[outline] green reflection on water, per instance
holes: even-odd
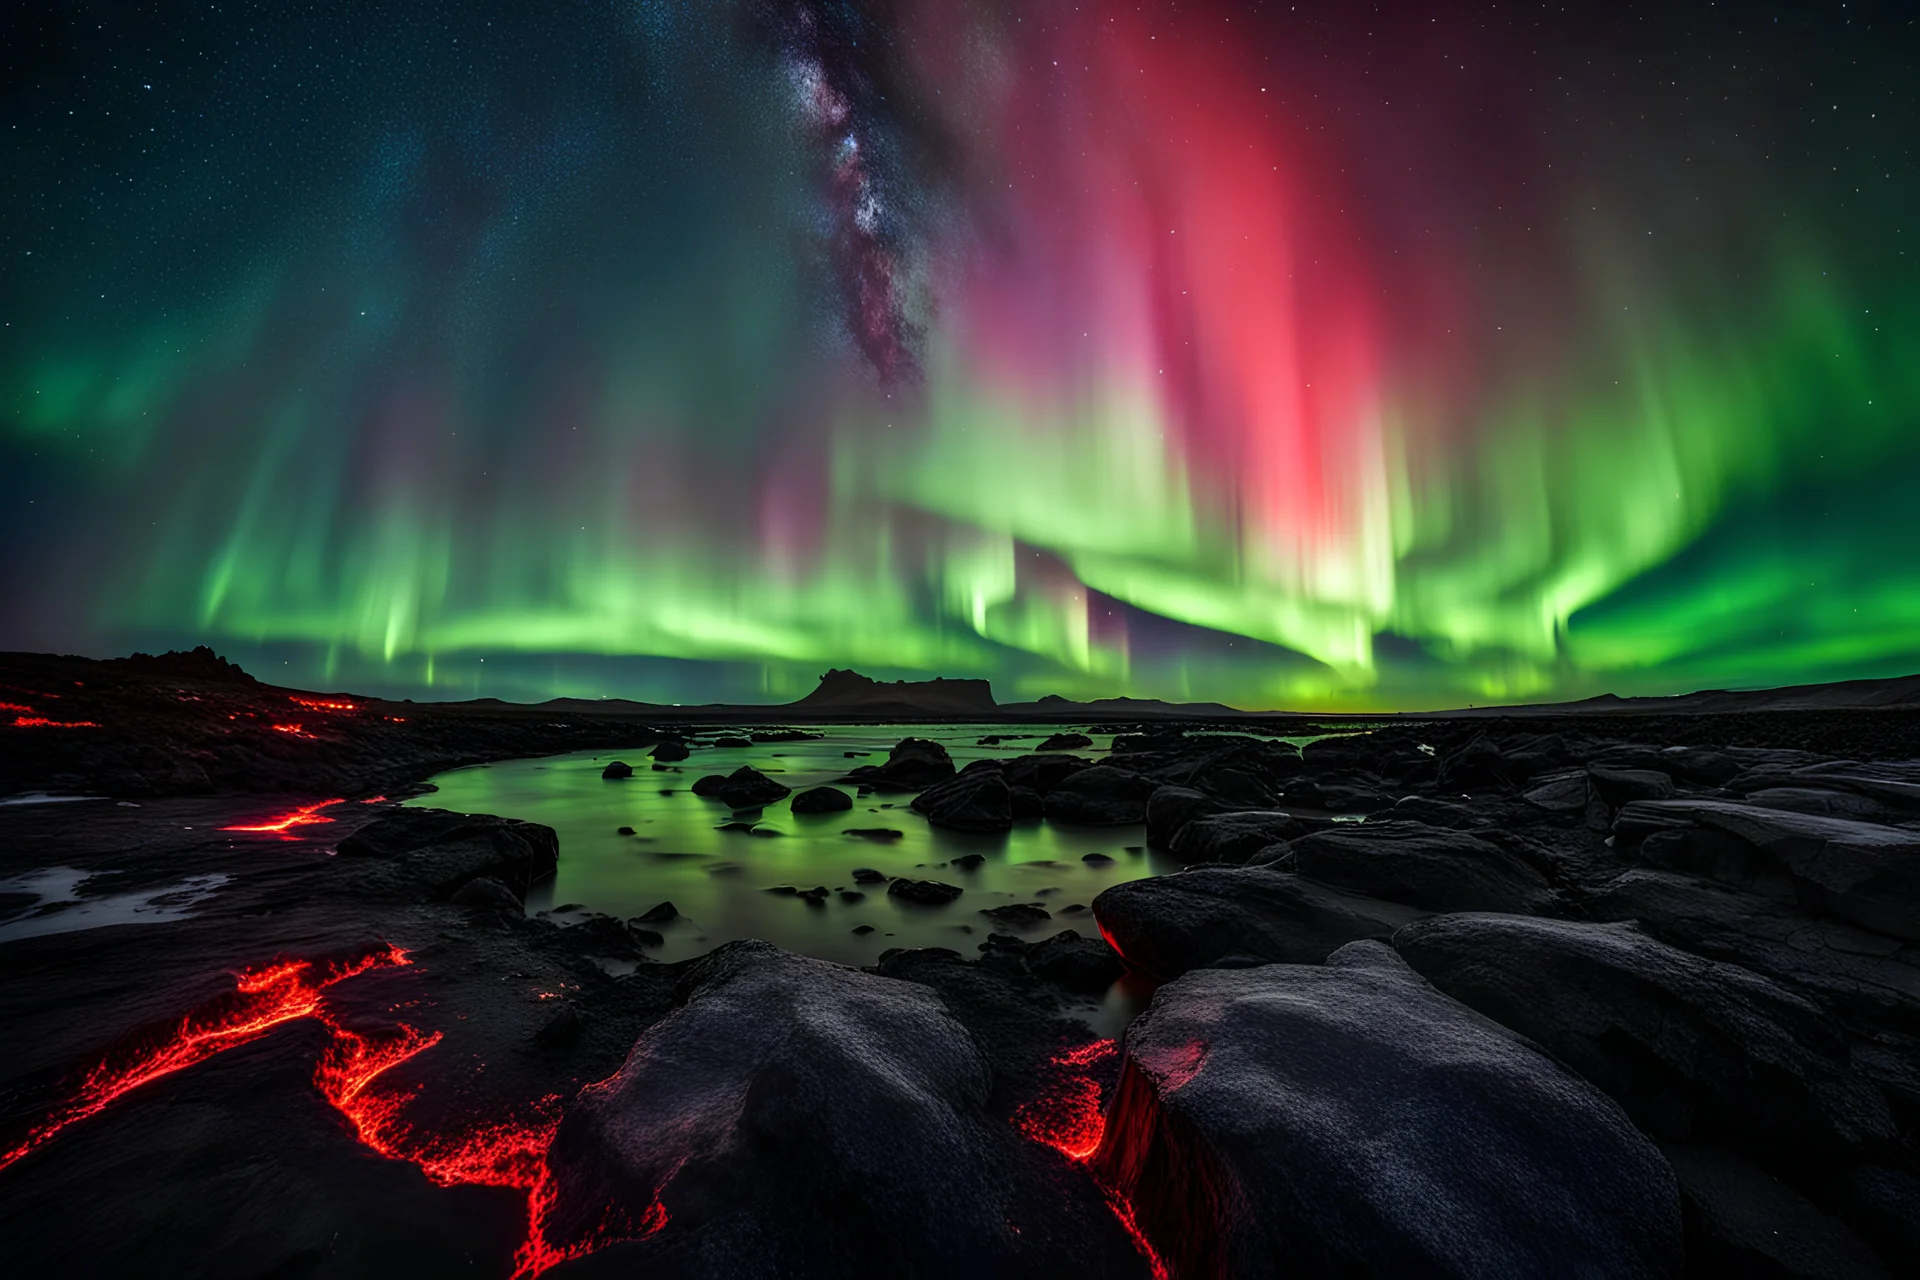
[[[1027,820],[1003,835],[976,835],[935,829],[908,807],[912,796],[877,794],[856,800],[851,812],[795,816],[784,799],[764,808],[758,825],[783,833],[774,839],[715,829],[735,816],[722,804],[690,793],[695,779],[750,764],[797,791],[830,782],[858,764],[884,762],[888,750],[906,735],[939,740],[961,767],[974,759],[1028,754],[1054,727],[969,725],[960,727],[860,726],[824,728],[822,739],[734,748],[696,746],[691,759],[660,772],[649,770],[645,748],[520,760],[451,771],[432,780],[440,789],[409,804],[530,820],[554,827],[561,843],[558,874],[529,895],[530,912],[568,905],[628,918],[671,900],[682,918],[655,927],[666,939],[654,958],[670,961],[696,956],[734,938],[763,938],[793,951],[847,964],[871,964],[887,948],[941,946],[972,954],[991,931],[1016,932],[1033,941],[1071,927],[1089,935],[1096,929],[1088,904],[1109,885],[1175,869],[1166,856],[1147,851],[1143,826],[1082,827]],[[887,896],[884,886],[858,886],[850,874],[856,867],[961,885],[965,893],[950,906],[918,907]],[[979,914],[982,909],[1022,902],[1043,904],[1054,918],[1034,928],[1010,931]],[[865,891],[856,903],[832,894],[822,906],[766,891],[781,885]],[[846,828],[896,828],[902,837],[886,843],[844,834]],[[600,770],[617,757],[635,766],[633,778],[603,781]],[[1111,734],[1092,734],[1095,746],[1075,753],[1098,761],[1110,748]],[[951,865],[952,859],[976,852],[985,860],[970,870]],[[1017,734],[998,746],[979,746],[978,738]],[[1097,852],[1113,861],[1086,863],[1082,856]]]

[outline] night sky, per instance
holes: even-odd
[[[1920,23],[1911,4],[1115,4],[950,0],[124,4],[0,5],[0,646],[100,655],[208,643],[276,682],[433,697],[615,695],[684,702],[794,697],[832,665],[889,677],[987,675],[1001,698],[1127,694],[1305,708],[1403,708],[1792,683],[1920,671]]]

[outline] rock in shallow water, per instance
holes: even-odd
[[[853,801],[851,797],[838,788],[829,786],[818,786],[796,794],[790,805],[791,812],[798,814],[815,814],[851,810]]]
[[[1176,1275],[1257,1278],[1284,1275],[1669,1277],[1681,1269],[1680,1213],[1674,1179],[1658,1152],[1609,1099],[1545,1056],[1434,990],[1381,943],[1361,942],[1341,948],[1323,966],[1283,965],[1193,973],[1163,988],[1128,1033],[1122,1077],[1093,1166],[1130,1201],[1137,1223]]]
[[[947,782],[937,784],[916,796],[910,807],[925,815],[931,825],[954,830],[983,832],[1005,831],[1011,828],[1014,818],[1010,788],[998,768],[977,769],[970,768]]]
[[[725,779],[711,794],[733,809],[758,808],[786,796],[790,789],[750,766],[743,765]]]
[[[1142,1275],[1145,1269],[1091,1183],[1064,1159],[985,1113],[992,1076],[976,1042],[928,988],[796,956],[759,941],[723,946],[688,973],[681,1007],[644,1033],[618,1074],[582,1094],[562,1125],[549,1158],[556,1190],[549,1235],[558,1242],[589,1235],[611,1208],[630,1222],[666,1221],[656,1237],[603,1251],[585,1263],[586,1274],[651,1274],[681,1277],[980,1276]]]
[[[936,881],[900,878],[892,881],[888,889],[888,896],[923,905],[943,905],[956,899],[964,892],[960,887]]]
[[[1106,766],[1093,766],[1074,772],[1045,796],[1045,814],[1051,820],[1091,825],[1121,825],[1145,822],[1148,799],[1159,786],[1154,780]]]
[[[558,855],[558,836],[550,826],[484,815],[468,815],[428,808],[403,808],[390,811],[339,842],[340,857],[367,860],[356,879],[361,889],[378,894],[426,891],[426,895],[443,900],[477,877],[494,877],[522,901],[531,885],[555,872]]]
[[[1282,811],[1252,810],[1209,814],[1192,818],[1182,826],[1170,844],[1169,851],[1177,858],[1186,863],[1217,862],[1242,864],[1272,846],[1305,834],[1305,827],[1292,815]]]

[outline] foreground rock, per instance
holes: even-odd
[[[584,1094],[564,1120],[549,1159],[556,1189],[549,1236],[560,1241],[588,1238],[610,1212],[628,1221],[666,1223],[653,1239],[606,1250],[587,1264],[591,1274],[664,1273],[679,1277],[977,1276],[1142,1275],[1143,1265],[1089,1180],[1063,1158],[984,1112],[992,1081],[985,1056],[932,990],[797,956],[756,941],[724,946],[688,973],[681,1007],[644,1033],[619,1073]]]
[[[1192,974],[1162,989],[1128,1033],[1122,1081],[1093,1165],[1131,1202],[1137,1223],[1176,1275],[1255,1278],[1285,1275],[1670,1277],[1681,1269],[1681,1225],[1675,1181],[1660,1155],[1610,1100],[1553,1061],[1435,991],[1382,944],[1363,941],[1338,950],[1324,966],[1283,965]]]
[[[464,815],[443,810],[401,808],[373,821],[339,843],[338,855],[363,862],[355,878],[357,888],[383,896],[408,897],[420,891],[437,900],[448,900],[471,881],[491,877],[523,902],[531,885],[553,874],[558,864],[558,838],[551,826],[483,815]]]
[[[1202,867],[1166,876],[1114,885],[1096,897],[1092,905],[1102,932],[1131,967],[1164,980],[1219,963],[1318,963],[1336,949],[1357,939],[1390,939],[1398,929],[1426,914],[1416,909],[1348,894],[1312,883],[1299,876],[1264,867],[1227,868]]]
[[[1551,886],[1539,869],[1518,855],[1463,831],[1437,829],[1419,822],[1372,822],[1308,834],[1292,842],[1281,865],[1321,884],[1434,911],[1497,911],[1529,914],[1550,911],[1556,905]]]
[[[1691,1273],[1712,1276],[1786,1276],[1817,1280],[1878,1280],[1887,1274],[1869,1247],[1844,1225],[1765,1172],[1725,1152],[1697,1146],[1668,1147],[1665,1153],[1681,1187]]]
[[[1440,989],[1536,1042],[1620,1101],[1643,1130],[1665,1142],[1709,1141],[1785,1169],[1828,1165],[1895,1136],[1893,1122],[1880,1092],[1850,1071],[1846,1045],[1835,1027],[1807,1000],[1745,969],[1682,952],[1628,926],[1485,914],[1439,916],[1410,926],[1393,940],[1402,955]]]
[[[885,764],[877,766],[862,766],[849,772],[848,779],[888,790],[916,791],[954,777],[955,769],[944,745],[929,740],[905,738],[893,747]]]
[[[911,807],[926,816],[931,825],[955,830],[982,832],[1006,831],[1012,827],[1014,819],[1011,790],[998,767],[970,768],[951,780],[931,787],[916,796]]]
[[[1911,941],[1920,941],[1920,831],[1725,801],[1687,799],[1630,803],[1621,810],[1614,827],[1619,844],[1656,866],[1697,874],[1800,905],[1810,912],[1832,916]]]

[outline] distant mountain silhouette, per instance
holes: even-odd
[[[1609,693],[1574,702],[1473,708],[1437,714],[1462,716],[1624,712],[1629,713],[1698,713],[1771,710],[1860,710],[1920,707],[1920,674],[1900,677],[1856,680],[1750,690],[1705,690],[1682,695],[1623,697]]]
[[[880,682],[850,670],[833,669],[825,673],[816,689],[803,698],[786,706],[791,710],[865,713],[901,711],[905,712],[966,715],[997,710],[989,680],[937,678],[924,681]]]

